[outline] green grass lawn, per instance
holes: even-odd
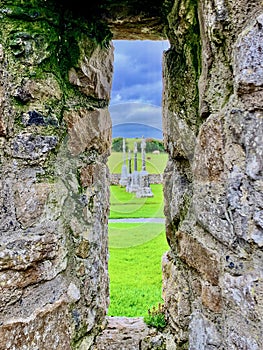
[[[129,248],[135,246],[141,245],[150,241],[154,238],[160,235],[160,234],[164,229],[164,224],[160,223],[109,223],[109,248]]]
[[[163,208],[163,189],[162,184],[150,184],[154,197],[144,198],[136,198],[136,195],[133,193],[128,193],[125,188],[117,185],[110,185],[110,218],[114,219],[119,218],[143,218],[158,217],[160,218],[164,217]]]
[[[149,173],[158,174],[163,173],[168,159],[168,155],[167,153],[163,153],[157,154],[147,153],[146,156],[146,169]],[[111,173],[121,173],[122,169],[123,161],[123,156],[122,152],[112,152],[108,159],[108,165]],[[137,161],[138,171],[142,170],[141,169],[141,153],[139,152],[137,156]],[[134,169],[134,163],[133,154],[131,154],[132,164],[132,172]],[[128,158],[126,163],[127,169],[128,167]]]
[[[146,316],[149,309],[163,302],[162,297],[162,280],[161,263],[162,255],[169,249],[164,232],[164,224],[156,223],[109,223],[109,265],[110,287],[110,304],[108,312],[108,316],[124,316],[129,317]],[[126,192],[126,188],[116,185],[110,186],[110,219],[127,218],[163,218],[163,191],[162,184],[150,184],[154,197],[146,198],[136,198],[135,194]]]
[[[124,233],[114,224],[109,224],[109,239],[110,243],[109,250],[109,264],[110,286],[110,304],[108,312],[108,316],[121,316],[134,317],[147,315],[147,310],[163,302],[162,297],[162,284],[161,261],[162,256],[169,248],[163,231],[152,239],[154,229],[151,225],[157,225],[156,232],[161,229],[160,224],[150,224],[148,223],[143,225],[143,230],[136,224],[129,224],[126,228],[128,233]],[[127,237],[127,241],[132,241],[132,237],[128,237],[131,233],[133,231],[133,237],[137,245],[132,247],[124,248],[117,248],[113,246],[117,244],[118,239],[123,242]],[[145,243],[138,245],[140,239]],[[145,229],[148,224],[149,228]]]

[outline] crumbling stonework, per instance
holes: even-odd
[[[81,346],[83,339],[93,339],[103,323],[109,301],[107,262],[108,255],[107,240],[107,223],[109,202],[107,158],[111,144],[111,122],[107,106],[110,96],[112,75],[113,49],[111,45],[100,50],[95,40],[79,32],[76,40],[72,31],[72,18],[54,2],[26,2],[3,1],[0,6],[1,28],[0,72],[1,76],[0,101],[1,166],[0,267],[0,350],[17,349],[72,349]],[[66,53],[69,41],[73,50]],[[88,32],[87,27],[82,23],[82,30]]]
[[[184,41],[192,32],[195,24],[189,9],[192,3],[185,1],[174,4],[177,14],[177,23],[170,19],[170,34],[177,46],[171,46],[170,52],[166,53],[164,63],[164,125],[166,133],[166,147],[170,154],[170,159],[164,178],[167,236],[172,249],[163,260],[164,283],[163,288],[169,323],[177,339],[178,349],[262,349],[263,343],[259,335],[262,328],[263,301],[262,266],[262,247],[263,229],[261,220],[263,199],[262,194],[263,125],[262,112],[262,4],[258,1],[201,1],[197,7],[202,53],[202,62],[198,61],[197,52],[189,50],[190,43]],[[193,83],[185,84],[189,74],[198,78],[199,100],[195,105]],[[184,71],[171,72],[172,56],[175,62],[185,58],[188,63]]]
[[[147,326],[144,322],[142,317],[133,318],[129,317],[106,317],[106,324],[104,330],[99,334],[95,340],[91,350],[105,350],[109,349],[114,350],[123,349],[135,350],[139,349],[144,350],[173,350],[176,346],[172,334],[159,330],[154,327]]]
[[[109,205],[109,172],[106,164],[111,144],[111,122],[108,110],[113,69],[113,49],[107,23],[115,39],[169,39],[171,48],[164,53],[163,68],[163,121],[164,139],[169,158],[164,177],[166,232],[170,250],[163,258],[163,294],[168,325],[162,334],[151,332],[140,321],[139,328],[143,335],[138,344],[140,349],[243,350],[262,350],[263,283],[262,259],[263,233],[263,184],[262,175],[263,157],[262,80],[263,16],[261,0],[203,0],[161,1],[156,4],[153,0],[125,2],[121,1],[99,1],[84,12],[82,3],[62,1],[20,1],[2,0],[0,7],[1,32],[0,37],[0,184],[0,350],[95,349],[96,344],[109,349],[107,311],[109,302],[107,228]]]

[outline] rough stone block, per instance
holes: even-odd
[[[90,44],[84,41],[80,44],[83,45],[82,50],[82,57],[79,61],[79,67],[72,67],[69,72],[69,81],[73,84],[79,87],[80,89],[85,95],[100,99],[104,99],[109,100],[111,91],[111,80],[113,69],[113,47],[111,46],[107,49],[101,50],[99,47],[95,49],[91,56],[89,57],[85,54],[85,50],[87,50],[86,45]]]
[[[22,225],[25,228],[29,227],[39,221],[40,218],[43,213],[48,196],[51,189],[49,184],[43,183],[37,183],[33,184],[25,181],[20,181],[14,185],[14,200],[15,202],[17,219]]]
[[[183,232],[177,232],[178,244],[178,254],[181,259],[191,267],[195,268],[202,276],[205,280],[209,281],[213,285],[218,285],[219,279],[219,261],[218,257],[199,242],[194,238],[187,234]]]
[[[218,116],[210,116],[208,120],[203,125],[199,134],[199,138],[197,140],[197,145],[195,151],[195,158],[193,168],[193,173],[196,179],[202,181],[218,181],[222,179],[222,175],[224,170],[224,160],[223,156],[224,150],[224,141],[223,118]]]
[[[37,262],[42,261],[48,259],[53,259],[56,257],[58,248],[58,240],[56,236],[48,235],[41,236],[18,238],[13,240],[9,240],[6,244],[2,244],[0,252],[0,270],[8,269],[21,270],[26,269],[33,265]]]
[[[193,296],[191,288],[195,282],[195,280],[188,273],[184,267],[180,264],[176,264],[173,260],[172,254],[173,253],[169,252],[164,254],[162,261],[163,283],[163,296],[165,308],[167,313],[167,317],[169,321],[169,326],[175,331],[176,337],[178,340],[180,337],[180,341],[187,341],[187,330],[189,323],[189,319],[191,312],[190,301]]]
[[[205,350],[220,349],[221,343],[221,338],[220,334],[213,323],[208,319],[203,316],[199,311],[195,311],[191,316],[191,320],[189,328],[190,329],[189,336],[189,350]]]
[[[79,155],[81,153],[90,149],[95,149],[101,154],[109,149],[111,144],[111,121],[110,116],[108,110],[103,109],[90,111],[82,108],[77,111],[69,111],[65,112],[64,117],[67,123],[68,127],[68,133],[69,137],[68,142],[68,146],[69,150],[73,156]]]
[[[150,349],[147,346],[147,342],[158,342],[163,345],[164,340],[160,333],[157,337],[157,332],[152,331],[144,322],[142,317],[133,318],[123,317],[107,317],[106,321],[107,325],[100,335],[96,339],[95,344],[92,350],[107,350],[130,349]],[[151,349],[156,349],[153,344]],[[163,349],[163,347],[157,347],[157,349]]]
[[[1,115],[0,118],[0,136],[5,136],[6,132],[6,127],[3,119]]]
[[[263,311],[262,301],[263,299],[262,295],[263,291],[263,282],[262,284],[263,276],[261,272],[255,271],[251,273],[247,272],[240,276],[232,276],[227,273],[224,276],[222,289],[224,298],[228,306],[232,309],[239,309],[240,305],[242,305],[241,314],[248,320],[254,321],[256,320],[262,324],[261,316]]]
[[[238,94],[244,94],[253,92],[263,88],[263,19],[263,13],[256,18],[256,19],[251,25],[244,29],[242,33],[239,35],[234,51],[234,72],[235,84]]]
[[[186,161],[181,163],[180,165],[170,161],[167,164],[164,174],[164,198],[165,208],[164,210],[166,218],[166,233],[170,244],[173,248],[175,244],[175,231],[179,222],[183,220],[186,216],[192,193],[191,178],[191,171],[189,163]]]
[[[202,287],[202,294],[201,296],[203,305],[213,312],[217,313],[221,311],[222,309],[222,298],[220,289],[216,286],[212,286],[208,284],[204,283]]]
[[[20,318],[9,320],[9,322],[1,326],[0,327],[0,350],[12,350],[14,349],[19,350],[27,349],[34,350],[40,349],[43,350],[71,350],[70,339],[72,329],[70,323],[71,321],[69,317],[68,306],[64,301],[58,301],[53,304],[49,304],[45,308],[36,310],[29,318]]]
[[[224,337],[222,340],[222,344],[224,348],[235,349],[262,350],[263,346],[263,341],[261,336],[257,336],[262,333],[262,321],[251,322],[247,317],[244,317],[240,311],[234,311],[229,308],[224,321]]]
[[[93,185],[92,184],[94,180],[94,165],[92,164],[90,164],[85,167],[81,168],[80,175],[81,184],[83,187],[87,187],[91,185]]]
[[[21,134],[16,136],[13,142],[13,154],[14,158],[20,158],[28,160],[38,160],[42,158],[42,157],[46,157],[47,153],[56,147],[57,141],[58,141],[56,136],[47,136],[28,134]]]

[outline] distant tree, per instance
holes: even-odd
[[[148,153],[152,153],[152,152],[157,150],[161,152],[164,152],[164,145],[162,140],[155,139],[151,138],[148,138],[144,141],[146,141],[146,152]],[[123,138],[121,137],[117,137],[112,140],[112,150],[116,152],[122,152],[123,150]],[[141,143],[139,139],[137,137],[137,151],[140,152],[141,152]],[[126,152],[128,152],[128,142],[126,142],[125,149],[126,147]]]
[[[119,137],[117,137],[112,140],[112,150],[116,152],[122,152],[123,150],[123,138]],[[127,153],[128,149],[127,142],[125,146],[126,151]]]
[[[146,152],[149,153],[150,153],[157,150],[161,152],[164,152],[164,145],[163,141],[151,138],[147,138],[146,141]]]

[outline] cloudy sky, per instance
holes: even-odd
[[[117,40],[113,41],[114,49],[114,67],[113,82],[110,105],[110,110],[113,126],[126,123],[137,123],[146,124],[161,129],[161,109],[162,87],[162,58],[163,52],[169,48],[169,43],[166,41],[129,41]]]

